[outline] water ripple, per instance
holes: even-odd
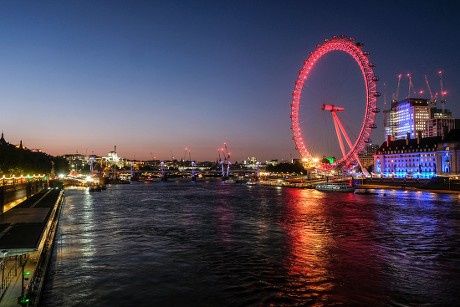
[[[176,182],[112,186],[100,193],[90,193],[79,190],[66,190],[66,203],[60,224],[49,276],[42,300],[43,306],[303,306],[347,305],[352,306],[390,306],[449,305],[458,302],[460,282],[460,203],[457,196],[407,191],[378,191],[378,195],[330,194],[310,190],[221,184],[217,182]]]

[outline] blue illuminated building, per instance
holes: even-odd
[[[385,136],[391,135],[395,139],[405,139],[408,132],[411,138],[416,138],[418,131],[424,131],[426,121],[433,117],[431,113],[432,109],[428,99],[416,98],[408,98],[398,102],[393,100],[391,104],[391,110],[384,110],[384,120]]]
[[[459,159],[460,129],[452,129],[450,132],[442,136],[423,138],[419,132],[416,138],[410,138],[410,133],[408,132],[405,139],[400,139],[394,140],[389,136],[386,142],[382,144],[377,152],[374,156],[374,173],[386,178],[431,178],[438,175],[450,176],[459,174]]]

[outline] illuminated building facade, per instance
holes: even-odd
[[[421,138],[421,133],[419,133],[416,139],[409,138],[409,132],[404,139],[392,140],[389,136],[386,142],[382,144],[374,157],[374,173],[386,178],[431,178],[437,175],[459,175],[459,157],[460,129],[453,129],[447,135],[425,138]]]
[[[65,158],[69,163],[69,165],[72,172],[81,172],[81,171],[84,167],[87,161],[85,160],[85,156],[81,154],[77,153],[73,154],[66,154],[61,157]]]
[[[118,155],[116,151],[116,146],[114,146],[114,150],[109,152],[107,157],[103,157],[103,161],[104,159],[108,165],[115,166],[119,168],[122,168],[124,165],[124,159],[119,156]]]
[[[394,137],[396,140],[406,138],[408,132],[412,138],[416,138],[418,131],[425,131],[425,122],[431,118],[431,109],[428,99],[416,98],[408,98],[398,102],[394,100],[391,105],[391,109],[384,111],[384,123],[385,137],[389,135]]]
[[[395,131],[396,126],[395,121],[395,110],[397,102],[398,101],[394,100],[391,103],[391,108],[388,110],[383,110],[383,114],[384,134],[385,138],[388,136],[394,136],[395,134],[394,129]]]
[[[437,158],[437,162],[440,167],[438,173],[438,175],[448,176],[453,175],[458,175],[460,172],[459,164],[460,166],[460,129],[452,129],[441,142],[438,143],[437,153],[438,152]]]

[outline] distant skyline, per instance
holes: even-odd
[[[141,160],[183,158],[186,148],[190,149],[192,160],[217,160],[217,150],[226,142],[234,160],[241,161],[254,155],[261,161],[274,159],[287,160],[298,157],[290,130],[290,101],[297,75],[308,55],[316,46],[334,35],[345,35],[363,43],[379,77],[378,90],[383,94],[386,83],[387,104],[396,90],[398,74],[403,74],[398,98],[406,98],[408,91],[407,73],[411,74],[415,91],[424,90],[423,98],[428,98],[424,75],[428,76],[433,93],[439,91],[438,71],[443,70],[443,84],[447,94],[447,107],[460,119],[460,60],[458,56],[460,27],[460,3],[442,1],[381,1],[330,1],[311,4],[303,1],[41,1],[1,2],[0,7],[0,126],[7,141],[39,149],[51,155],[75,153],[105,155],[116,146],[118,154],[124,158]],[[346,106],[342,119],[354,132],[362,121],[364,91],[359,69],[352,59],[343,54],[331,53],[319,62],[304,94],[314,103],[301,105],[301,119],[308,146],[330,156],[338,154],[330,115],[319,110],[322,102]],[[377,128],[371,136],[375,144],[383,142],[383,117],[381,112],[376,119]],[[378,101],[379,108],[384,110],[383,95]]]

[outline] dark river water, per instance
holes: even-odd
[[[452,306],[460,303],[460,195],[396,190],[377,190],[377,195],[325,193],[314,190],[225,184],[219,181],[171,181],[146,184],[112,185],[106,191],[92,193],[82,190],[67,190],[52,262],[41,302],[43,306],[319,306],[341,305],[356,306]]]

